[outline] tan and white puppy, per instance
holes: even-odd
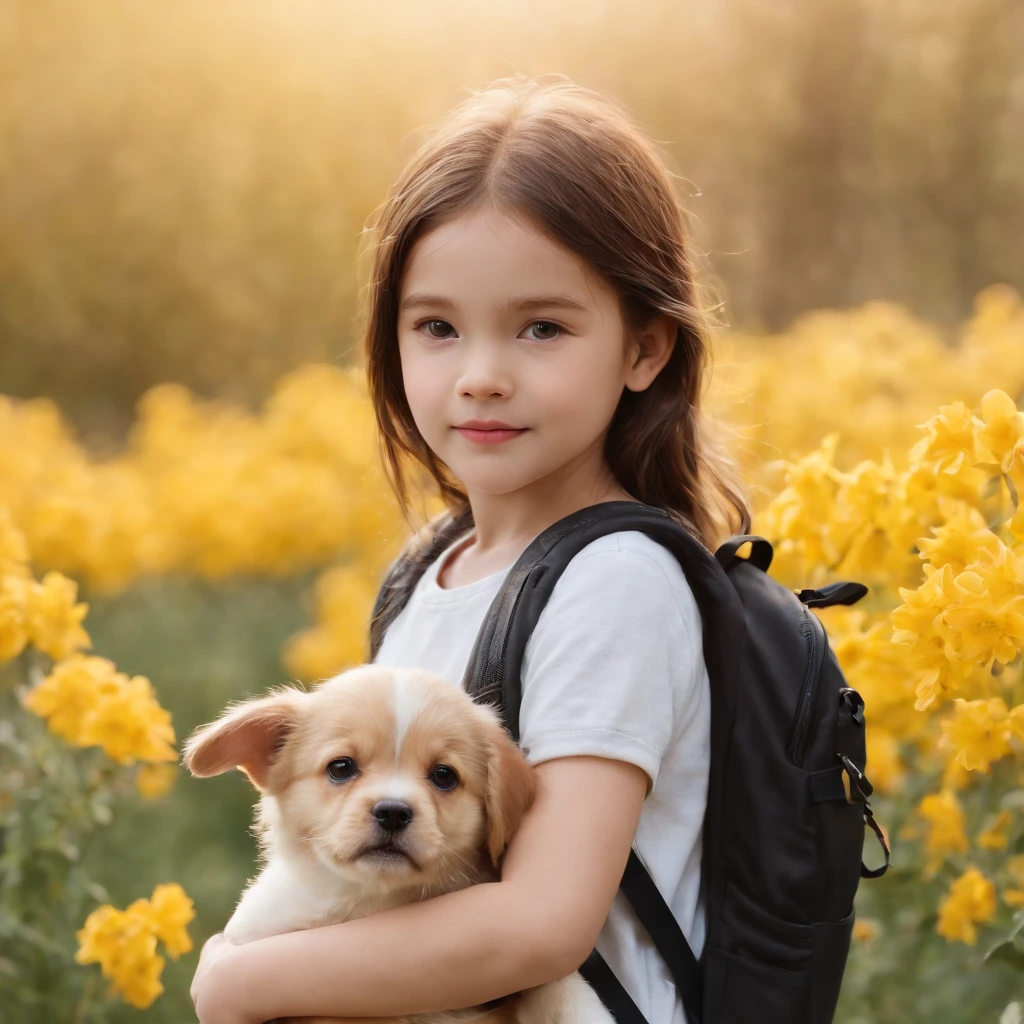
[[[184,745],[184,763],[194,775],[206,778],[239,766],[261,793],[256,814],[263,870],[248,886],[225,929],[225,937],[236,945],[279,933],[346,921],[498,878],[501,855],[534,796],[534,774],[491,710],[475,703],[459,687],[423,671],[369,666],[349,670],[308,692],[286,687],[229,708],[220,719],[197,730]],[[580,975],[574,974],[493,1006],[404,1018],[391,1024],[611,1024],[613,1019]]]

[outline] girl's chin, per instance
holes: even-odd
[[[507,475],[499,479],[487,478],[487,479],[459,476],[459,478],[470,494],[493,497],[511,496],[523,490],[533,481],[527,477],[524,481],[510,480]]]

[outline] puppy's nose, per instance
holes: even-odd
[[[413,818],[413,811],[410,805],[402,801],[396,800],[381,800],[374,804],[370,811],[372,815],[383,829],[389,832],[398,832],[407,827]]]

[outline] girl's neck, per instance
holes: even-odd
[[[469,491],[469,498],[475,525],[471,538],[456,549],[442,568],[438,581],[443,588],[466,585],[511,565],[534,539],[548,527],[562,518],[590,505],[613,500],[634,500],[611,475],[610,471],[584,486],[566,486],[570,481],[539,482],[513,494],[495,495]]]
[[[591,505],[614,500],[636,500],[619,486],[615,485],[585,494],[565,495],[562,500],[540,503],[505,500],[504,496],[482,495],[469,495],[474,521],[474,547],[482,552],[518,544],[521,540],[523,548],[548,527],[568,515]]]

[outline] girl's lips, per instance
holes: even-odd
[[[475,444],[499,444],[519,436],[525,432],[526,428],[515,429],[507,428],[498,428],[484,429],[463,427],[454,428],[465,438]]]

